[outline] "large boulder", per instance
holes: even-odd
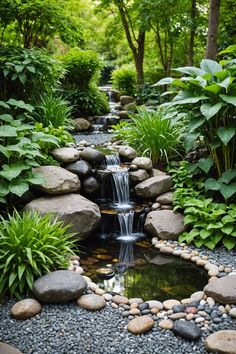
[[[81,160],[73,163],[71,163],[65,166],[66,169],[72,173],[73,173],[79,176],[79,177],[83,177],[88,176],[92,174],[92,169],[88,162]]]
[[[235,354],[236,352],[236,331],[234,330],[222,330],[214,333],[213,333],[206,338],[205,343],[205,347],[208,351],[220,354]]]
[[[210,282],[205,286],[204,291],[206,295],[212,297],[213,299],[219,303],[224,304],[236,304],[236,275],[229,275],[231,276],[226,276],[221,278],[215,279],[216,280]]]
[[[149,176],[146,170],[142,169],[138,169],[137,171],[131,171],[130,174],[130,180],[135,183],[138,183],[143,181],[149,178]]]
[[[64,222],[71,225],[70,231],[76,233],[80,239],[84,239],[97,229],[100,223],[101,216],[99,208],[96,204],[78,194],[69,194],[65,195],[51,197],[47,196],[36,199],[26,205],[25,208],[26,211],[36,211],[43,215],[47,213],[55,213],[56,217],[60,220]]]
[[[91,124],[89,121],[83,118],[76,118],[72,121],[74,128],[74,130],[78,132],[81,131],[86,131],[90,128]]]
[[[83,181],[82,188],[83,186],[83,191],[84,193],[91,194],[99,190],[100,189],[100,185],[96,178],[92,176],[91,176],[87,178]]]
[[[136,159],[135,157],[133,161],[132,159],[132,164],[137,166],[138,168],[147,170],[151,170],[152,168],[152,162],[150,158],[144,157],[136,157]]]
[[[66,163],[73,162],[79,160],[80,156],[80,152],[74,148],[70,147],[65,147],[61,148],[58,148],[54,149],[51,153],[55,160]]]
[[[44,177],[44,183],[40,185],[35,185],[35,189],[40,190],[47,194],[55,195],[69,193],[74,192],[78,192],[80,189],[80,181],[77,175],[74,174],[61,167],[57,166],[42,166],[34,169],[34,172],[38,173]]]
[[[80,154],[81,158],[85,160],[86,161],[94,163],[98,163],[98,164],[104,161],[105,161],[105,154],[102,152],[98,150],[88,147],[87,146]]]
[[[0,354],[22,354],[22,352],[21,352],[16,348],[11,346],[11,345],[1,342],[0,343]]]
[[[162,210],[158,211],[153,211],[148,214],[145,223],[145,230],[152,235],[158,237],[162,239],[173,240],[177,239],[178,235],[184,231],[184,216],[180,213],[176,213],[171,210]]]
[[[87,284],[83,277],[78,273],[67,270],[61,270],[49,273],[41,277],[34,282],[32,291],[34,295],[38,300],[42,302],[53,303],[61,303],[78,299],[81,295],[82,296],[87,287]]]
[[[120,95],[120,102],[123,106],[128,104],[134,102],[134,97],[126,95],[122,95],[121,97]]]
[[[167,192],[161,195],[156,198],[156,202],[160,203],[161,204],[168,205],[172,205],[173,203],[173,192]]]
[[[129,112],[126,111],[126,110],[122,110],[117,112],[117,117],[118,115],[119,119],[125,119],[123,120],[128,119],[129,119]]]
[[[140,197],[150,199],[157,197],[157,196],[169,191],[171,189],[172,185],[172,180],[171,176],[165,175],[162,175],[158,176],[149,178],[142,182],[136,185],[135,190],[136,194]]]
[[[119,154],[123,160],[127,161],[131,161],[132,160],[136,157],[137,157],[137,153],[136,150],[131,147],[127,146],[121,146],[119,149]]]

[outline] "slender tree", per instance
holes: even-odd
[[[191,3],[191,12],[190,16],[191,22],[190,33],[189,50],[189,58],[188,63],[190,66],[194,65],[194,46],[196,27],[196,15],[197,13],[196,0],[192,0]]]
[[[205,56],[209,59],[214,59],[217,53],[217,42],[218,32],[220,13],[220,8],[221,0],[210,0],[209,23],[208,21],[208,33],[207,37],[206,52]]]

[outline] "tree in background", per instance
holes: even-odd
[[[210,9],[209,13],[208,32],[207,38],[206,53],[206,58],[210,59],[214,59],[218,51],[217,44],[218,31],[220,14],[220,8],[221,0],[210,0]]]

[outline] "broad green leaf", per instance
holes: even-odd
[[[6,183],[2,181],[0,181],[0,196],[4,196],[8,194],[9,192],[8,186],[7,183]]]
[[[221,189],[220,190],[221,193],[226,200],[233,196],[236,192],[236,183],[231,183],[233,184],[226,185],[222,185]]]
[[[209,237],[211,235],[211,231],[207,230],[204,230],[204,229],[200,231],[200,235],[201,239],[205,239]]]
[[[24,85],[25,84],[27,80],[27,76],[23,73],[21,73],[20,75],[19,73],[19,78],[22,84]]]
[[[219,84],[219,85],[227,90],[228,88],[234,80],[234,78],[232,77],[228,77],[226,78],[220,83]]]
[[[171,84],[173,82],[174,78],[170,77],[165,77],[167,78],[164,78],[158,81],[158,82],[153,85],[154,86],[164,85]]]
[[[16,128],[15,128],[10,125],[2,125],[4,126],[0,126],[0,138],[3,137],[16,137],[17,135]]]
[[[3,165],[2,168],[3,169],[0,173],[0,176],[2,176],[8,180],[11,181],[15,178],[19,176],[20,175],[22,171],[26,170],[29,168],[26,164],[19,162],[18,163],[14,163],[9,165]]]
[[[188,85],[184,83],[181,79],[174,79],[171,84],[173,86],[177,86],[183,88],[187,88],[188,86]]]
[[[35,185],[40,185],[44,183],[45,183],[45,179],[42,175],[34,173],[32,177],[27,179],[27,183],[28,182]]]
[[[218,84],[211,84],[213,85],[206,86],[203,88],[207,91],[209,91],[215,94],[215,95],[219,95],[217,94],[221,91],[222,87]]]
[[[14,99],[10,99],[6,102],[9,104],[16,107],[24,109],[31,113],[33,112],[34,108],[32,105],[28,104],[27,105],[24,101],[20,100],[19,101]]]
[[[222,66],[215,61],[214,61],[210,59],[203,59],[200,64],[201,69],[205,71],[203,72],[207,72],[213,74],[216,72],[218,72],[222,70]]]
[[[198,128],[204,124],[205,120],[205,118],[201,117],[195,117],[191,119],[189,123],[188,128],[189,132],[192,133]]]
[[[9,191],[14,194],[20,197],[29,189],[29,185],[25,182],[18,180],[20,181],[15,181],[13,180],[9,185]]]
[[[234,226],[230,225],[226,225],[222,227],[221,230],[223,232],[228,235],[229,235],[233,232],[234,228]]]
[[[33,66],[27,66],[26,69],[31,72],[34,73],[35,73],[35,67]]]
[[[235,247],[236,241],[233,237],[228,236],[223,239],[223,244],[228,250],[232,250]]]
[[[217,134],[218,136],[226,147],[227,145],[231,139],[235,136],[236,129],[234,128],[232,128],[228,127],[230,128],[219,127],[217,130]]]
[[[9,114],[2,114],[4,115],[0,115],[0,122],[1,120],[9,123],[13,123],[14,121],[13,117]]]
[[[220,95],[218,96],[224,101],[235,106],[236,106],[236,96]]]
[[[8,104],[2,101],[0,101],[0,106],[4,108],[9,109],[10,107]]]
[[[232,53],[236,52],[236,45],[231,45],[229,46],[225,49],[219,52],[218,55]]]
[[[222,80],[226,79],[229,74],[227,70],[222,70],[218,72],[216,72],[215,71],[214,76]]]
[[[198,96],[196,97],[191,97],[183,99],[179,99],[179,100],[174,99],[171,104],[172,106],[175,105],[189,104],[193,104],[198,102],[202,100],[207,100],[210,98],[206,96]]]
[[[192,134],[187,134],[184,140],[184,145],[186,152],[189,152],[194,146],[194,144],[197,138],[199,137],[200,133],[190,133]]]
[[[228,223],[235,223],[235,218],[229,215],[227,215],[223,217],[222,220],[222,221],[224,225]]]
[[[222,175],[219,179],[218,181],[224,183],[228,184],[230,182],[235,178],[236,178],[236,169],[232,169],[228,170],[222,174]]]
[[[218,113],[221,108],[223,104],[223,103],[220,102],[212,106],[211,104],[207,103],[202,104],[200,108],[201,113],[208,119],[206,120],[208,120]]]
[[[214,160],[210,158],[201,158],[198,162],[198,164],[199,168],[207,174],[210,170],[214,163]]]
[[[24,66],[22,65],[15,65],[15,69],[17,73],[21,73],[24,69]]]
[[[204,71],[196,67],[193,67],[187,66],[185,67],[180,67],[176,69],[173,69],[176,71],[187,74],[192,75],[200,76],[200,75],[204,74]]]
[[[204,185],[206,190],[214,190],[216,191],[221,189],[221,185],[218,181],[213,178],[209,178],[205,181],[205,185]]]
[[[212,140],[211,144],[210,145],[212,149],[215,149],[221,146],[222,144],[221,140],[217,137],[214,137]]]
[[[0,195],[0,203],[5,204],[6,204],[6,200],[2,197]]]

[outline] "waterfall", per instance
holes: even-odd
[[[120,164],[120,160],[118,155],[106,155],[106,165],[108,170],[110,168],[108,167],[114,166],[112,167],[116,166],[119,166]]]
[[[120,226],[121,234],[123,240],[125,241],[130,240],[130,237],[132,237],[133,229],[134,211],[132,210],[128,211],[130,212],[126,212],[118,213],[118,218]],[[121,237],[118,239],[121,240]]]

